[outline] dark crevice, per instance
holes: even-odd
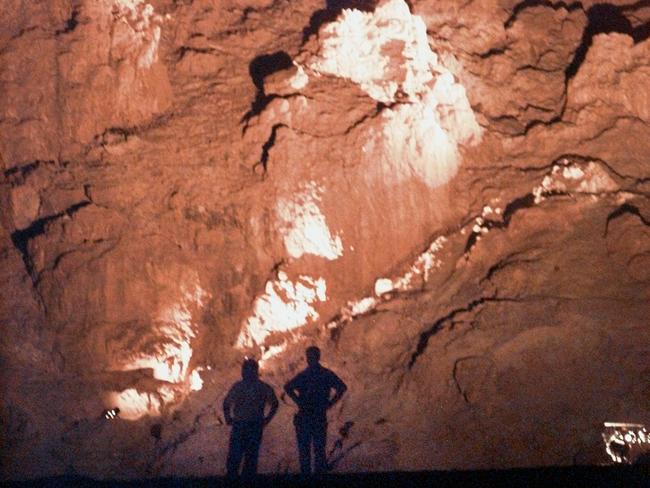
[[[485,275],[479,282],[480,285],[486,281],[490,281],[494,275],[509,266],[521,264],[526,263],[533,263],[539,260],[535,259],[516,259],[521,253],[516,252],[509,255],[503,259],[501,259],[496,263],[490,267]]]
[[[10,235],[15,248],[20,252],[27,271],[34,283],[37,278],[33,268],[33,264],[28,249],[29,241],[45,233],[48,224],[64,216],[70,217],[80,209],[91,204],[87,201],[82,201],[71,206],[63,211],[53,215],[41,218],[33,222],[26,228],[15,231]]]
[[[503,218],[502,222],[495,222],[494,227],[499,228],[507,228],[513,216],[517,211],[534,206],[535,202],[535,197],[531,192],[510,202],[505,208],[503,214]]]
[[[554,2],[547,0],[524,0],[515,6],[510,16],[503,25],[506,29],[510,28],[516,21],[521,12],[527,9],[540,6],[551,8],[554,10],[566,9],[568,12],[580,9],[584,9],[582,3],[578,1],[569,3],[562,1]]]
[[[322,26],[333,21],[339,16],[343,9],[347,9],[351,8],[368,12],[373,12],[378,3],[378,0],[326,0],[326,8],[318,10],[313,13],[307,26],[303,30],[302,41],[303,45],[312,35],[317,33]]]
[[[645,226],[650,226],[650,220],[645,218],[638,207],[628,203],[624,203],[619,207],[608,215],[605,226],[604,237],[606,237],[608,233],[610,222],[626,214],[634,215],[638,217]]]
[[[412,369],[418,358],[426,349],[430,338],[442,330],[447,322],[452,322],[455,317],[461,313],[470,312],[476,308],[481,306],[486,303],[493,302],[511,302],[516,300],[509,298],[485,297],[481,297],[470,302],[467,306],[455,309],[436,321],[420,335],[419,341],[415,351],[411,356],[408,366],[408,370]]]
[[[290,68],[293,64],[291,57],[284,51],[278,51],[274,53],[261,55],[254,58],[249,65],[249,74],[253,83],[256,88],[256,95],[250,109],[242,118],[240,123],[246,122],[255,116],[260,114],[268,104],[274,97],[265,95],[264,84],[264,79],[271,74]]]
[[[467,395],[467,393],[461,386],[457,376],[458,374],[458,368],[460,363],[468,360],[480,358],[480,356],[473,355],[471,356],[467,356],[461,357],[455,360],[452,372],[452,376],[457,390],[463,399],[466,404],[471,404]]]
[[[175,51],[177,58],[177,62],[182,60],[188,52],[192,53],[209,54],[215,54],[216,50],[212,48],[197,48],[189,46],[182,46]]]
[[[277,135],[277,131],[281,128],[285,128],[289,127],[285,124],[279,123],[272,126],[270,135],[266,142],[263,144],[261,156],[259,162],[254,166],[261,166],[264,174],[266,174],[268,168],[267,167],[269,156],[270,149],[274,146],[276,139]]]
[[[258,92],[248,112],[241,118],[240,123],[244,124],[242,131],[244,134],[248,128],[248,124],[252,118],[260,114],[264,111],[271,101],[272,101],[280,96],[273,94],[267,96],[262,93]]]
[[[539,126],[551,126],[562,121],[566,108],[567,102],[566,91],[570,80],[576,75],[585,59],[588,51],[592,44],[593,38],[596,34],[616,32],[631,36],[635,44],[650,38],[650,22],[633,27],[631,22],[623,13],[632,12],[650,6],[650,1],[642,0],[628,6],[619,6],[606,3],[601,3],[594,5],[585,11],[587,22],[581,41],[576,50],[572,60],[565,69],[565,92],[563,105],[557,116],[547,121],[541,120],[534,120],[527,123],[522,131],[516,135],[527,135],[529,131]],[[515,6],[510,16],[504,24],[505,28],[511,27],[517,19],[519,14],[526,9],[538,6],[545,6],[555,10],[564,9],[569,11],[580,10],[585,10],[581,2],[553,2],[546,0],[524,0]]]
[[[107,128],[100,134],[95,135],[92,142],[85,147],[87,152],[93,147],[117,144],[126,142],[130,136],[141,134],[147,131],[161,127],[170,121],[174,116],[174,112],[167,112],[157,116],[151,120],[141,125],[124,127],[111,127]]]
[[[8,169],[3,172],[4,177],[11,180],[16,179],[21,181],[23,180],[42,165],[45,164],[55,164],[55,161],[51,160],[36,160],[29,163],[24,164],[20,166],[13,167]]]
[[[135,128],[129,128],[113,127],[105,130],[101,135],[95,136],[95,142],[99,145],[110,145],[122,143],[127,141],[129,136],[135,134]]]
[[[79,7],[75,7],[72,11],[70,17],[66,21],[63,28],[55,31],[55,35],[60,35],[67,34],[75,30],[79,23],[78,16],[79,18]]]
[[[256,88],[260,91],[264,92],[264,78],[274,73],[288,68],[292,66],[292,58],[284,51],[278,51],[274,53],[258,56],[252,60],[249,66],[249,74]]]
[[[189,429],[182,432],[169,442],[165,443],[158,448],[155,459],[148,464],[145,469],[145,472],[149,474],[153,473],[162,458],[169,453],[173,453],[184,443],[198,432],[200,431],[202,419],[206,416],[214,417],[218,418],[216,424],[220,426],[224,424],[223,420],[216,412],[213,405],[208,405],[196,415],[193,420],[192,425]],[[173,421],[180,420],[180,416],[177,411],[173,417]]]
[[[531,193],[521,196],[508,203],[503,212],[502,220],[500,221],[485,219],[482,227],[489,229],[497,228],[500,229],[504,229],[508,227],[513,216],[517,212],[523,209],[529,208],[535,206],[535,196]],[[472,232],[468,238],[464,252],[466,254],[470,252],[472,248],[476,243],[480,232]]]
[[[347,135],[356,128],[364,123],[369,119],[373,119],[382,113],[383,110],[387,108],[391,109],[397,105],[401,102],[396,102],[389,104],[385,104],[379,101],[376,105],[375,110],[371,112],[365,114],[355,121],[348,127],[345,130],[341,135]]]
[[[478,54],[479,58],[484,59],[490,58],[490,57],[504,54],[507,50],[507,47],[494,47],[485,52],[481,53]]]
[[[544,120],[533,120],[526,124],[523,131],[520,135],[528,135],[529,131],[536,127],[541,126],[551,126],[562,121],[566,107],[566,89],[565,92],[565,101],[561,110],[559,114],[552,118],[546,121]]]
[[[593,37],[602,33],[610,33],[614,32],[626,34],[632,37],[636,44],[650,37],[650,22],[637,27],[633,27],[629,19],[625,17],[624,12],[639,9],[642,5],[624,7],[605,3],[593,5],[586,11],[588,23],[583,33],[582,40],[576,51],[573,59],[565,71],[566,79],[569,80],[575,76],[586,57],[588,51],[592,44]],[[647,2],[638,2],[639,5]]]
[[[335,468],[338,463],[350,452],[361,445],[361,441],[356,442],[346,449],[344,447],[345,442],[349,439],[351,430],[354,425],[354,421],[346,421],[339,429],[339,437],[335,442],[327,457],[327,466],[330,471]]]

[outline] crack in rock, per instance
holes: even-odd
[[[463,400],[468,406],[471,403],[468,398],[467,391],[462,388],[458,376],[458,369],[460,364],[464,361],[479,358],[482,356],[472,355],[470,356],[466,356],[456,359],[453,366],[452,375],[453,380],[457,390],[463,399]]]
[[[65,22],[63,28],[55,31],[55,35],[57,36],[70,33],[74,31],[79,24],[79,15],[80,13],[79,6],[75,6],[72,11],[70,16]]]
[[[28,249],[29,241],[45,233],[48,224],[63,217],[70,217],[79,210],[91,204],[88,200],[77,203],[58,213],[38,219],[33,222],[26,228],[14,231],[11,235],[11,239],[15,247],[20,253],[29,276],[30,276],[34,285],[36,285],[38,278],[33,268],[33,263]]]
[[[624,215],[629,214],[637,216],[644,225],[650,227],[650,219],[645,218],[638,207],[629,203],[624,203],[615,210],[610,213],[607,218],[604,232],[603,237],[607,237],[610,223],[620,217]]]
[[[532,192],[520,197],[516,198],[507,204],[504,210],[502,219],[501,221],[489,219],[483,219],[482,227],[489,230],[493,228],[506,229],[509,225],[514,214],[521,210],[532,207],[536,205],[535,196]],[[477,232],[473,231],[468,238],[465,246],[464,253],[466,256],[470,253],[473,247],[477,242],[481,232]]]
[[[293,61],[289,54],[284,51],[278,51],[271,54],[266,54],[255,57],[249,64],[249,75],[256,89],[256,94],[254,99],[248,112],[242,117],[241,122],[247,124],[250,119],[262,113],[266,107],[277,95],[269,94],[265,94],[264,79],[274,73],[288,69],[293,65]]]
[[[424,353],[428,345],[430,338],[442,330],[447,322],[452,322],[455,317],[462,313],[470,312],[479,307],[487,303],[514,302],[519,301],[514,298],[505,298],[494,296],[481,297],[470,302],[465,306],[454,309],[446,315],[435,321],[428,329],[421,333],[416,349],[412,354],[408,364],[408,370],[411,370],[420,356]]]
[[[521,252],[515,252],[510,254],[496,263],[490,267],[484,277],[480,279],[479,284],[482,284],[487,281],[491,281],[493,276],[507,267],[511,266],[515,266],[521,264],[527,264],[534,263],[539,261],[539,259],[532,258],[528,259],[525,258],[519,259],[517,257],[525,253]]]
[[[504,22],[504,27],[508,29],[515,23],[520,13],[524,10],[540,6],[550,8],[557,10],[564,9],[570,12],[576,10],[584,10],[582,2],[578,1],[568,3],[563,1],[555,2],[547,0],[525,0],[515,5],[509,18]]]
[[[276,123],[271,128],[271,132],[268,138],[262,147],[262,150],[259,162],[254,165],[253,169],[261,168],[262,174],[264,175],[267,173],[268,169],[267,165],[271,148],[273,147],[276,141],[277,133],[280,128],[289,128],[286,124],[282,123]]]
[[[565,71],[567,81],[575,76],[586,57],[588,51],[592,44],[593,38],[596,34],[616,32],[629,35],[633,39],[635,44],[642,42],[650,37],[650,22],[634,27],[630,21],[623,13],[627,11],[635,11],[643,7],[643,1],[636,4],[625,6],[619,6],[608,3],[599,3],[589,8],[586,12],[588,23],[583,33],[582,40],[575,53],[574,58]]]
[[[650,37],[650,21],[634,27],[629,19],[625,16],[625,12],[635,12],[647,6],[647,2],[642,1],[629,5],[620,6],[609,3],[599,3],[586,9],[581,2],[552,2],[548,0],[525,0],[515,6],[510,16],[503,25],[508,30],[516,21],[520,13],[526,9],[540,6],[550,8],[554,10],[564,9],[570,12],[582,9],[588,19],[580,43],[576,49],[573,58],[564,71],[564,89],[562,94],[563,102],[559,112],[555,117],[547,120],[538,119],[529,121],[522,130],[513,135],[525,136],[533,129],[540,126],[549,127],[562,122],[568,105],[568,86],[570,81],[576,75],[586,58],[594,37],[599,34],[616,32],[628,35],[632,38],[635,44],[642,42]],[[506,51],[508,47],[496,47],[478,56],[483,59],[502,54]],[[510,120],[510,115],[500,117],[491,117],[492,121]]]

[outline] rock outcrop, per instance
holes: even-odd
[[[260,359],[263,378],[278,389],[302,367],[304,347],[319,344],[325,364],[341,374],[350,391],[330,416],[329,462],[340,471],[491,468],[606,463],[601,431],[603,421],[649,422],[650,325],[650,12],[645,2],[384,1],[188,0],[4,0],[0,32],[0,275],[2,477],[16,479],[67,473],[124,478],[164,475],[201,476],[223,474],[228,434],[219,406],[245,355]],[[266,472],[297,471],[289,399],[282,398],[281,411],[265,431],[260,466]],[[108,421],[101,412],[119,406],[120,418]]]

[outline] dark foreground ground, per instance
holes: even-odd
[[[100,481],[89,478],[68,476],[9,483],[5,486],[24,487],[40,486],[47,487],[168,487],[203,486],[218,487],[225,486],[281,487],[308,486],[356,487],[417,487],[421,486],[444,487],[462,487],[521,486],[531,487],[538,486],[563,488],[572,486],[579,487],[650,487],[650,469],[645,466],[609,466],[607,467],[579,467],[447,472],[399,472],[344,474],[330,474],[315,478],[304,478],[294,475],[262,475],[250,481],[231,482],[223,478],[163,478],[128,481]]]

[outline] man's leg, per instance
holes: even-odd
[[[245,477],[254,477],[257,473],[258,460],[262,437],[263,429],[262,423],[255,422],[253,423],[248,423],[246,426],[244,450],[244,464],[242,474]]]
[[[227,477],[234,477],[238,476],[239,466],[241,462],[243,454],[242,437],[242,425],[236,421],[232,426],[230,438],[229,449],[226,465],[227,473]]]
[[[306,475],[311,475],[311,456],[310,449],[311,451],[310,441],[311,439],[309,425],[305,418],[296,416],[294,418],[294,424],[296,431],[301,474]]]
[[[327,421],[315,421],[312,426],[312,437],[314,446],[315,470],[316,473],[323,473],[327,471],[326,449],[327,429]]]

